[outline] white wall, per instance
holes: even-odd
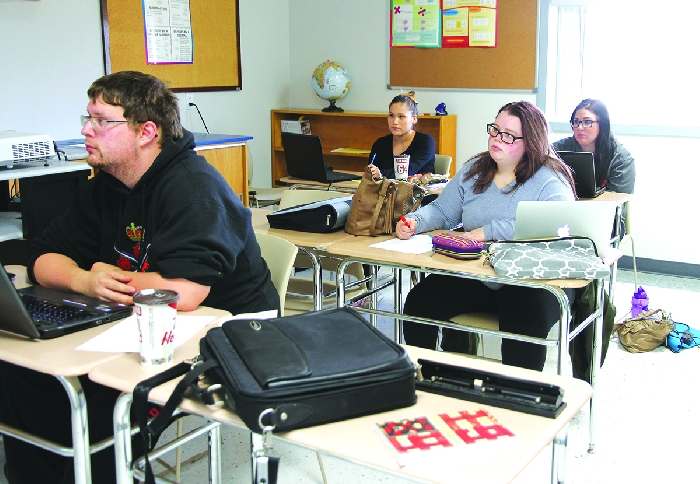
[[[243,90],[193,94],[211,133],[252,135],[255,139],[249,144],[255,165],[254,185],[270,186],[270,110],[284,107],[322,109],[327,104],[314,94],[310,86],[311,71],[322,61],[332,59],[344,65],[351,77],[351,90],[338,104],[345,109],[384,112],[397,90],[388,90],[388,2],[381,0],[277,0],[270,2],[239,0]],[[92,81],[103,74],[101,24],[98,0],[43,0],[39,2],[0,2],[0,128],[46,133],[57,139],[80,138],[77,116],[84,113],[86,102],[85,92]],[[637,184],[634,209],[634,230],[638,257],[700,264],[700,251],[695,250],[694,241],[700,239],[696,212],[695,188],[700,162],[700,139],[620,136],[620,140],[634,154],[637,165]],[[464,162],[469,156],[486,148],[485,124],[492,121],[499,107],[513,100],[535,100],[535,94],[520,92],[457,91],[417,89],[420,112],[433,112],[438,103],[445,102],[449,113],[458,115],[457,163]],[[195,110],[183,111],[183,124],[191,131],[204,131]],[[569,132],[552,134],[552,140],[568,136]]]
[[[81,138],[78,115],[84,114],[87,101],[86,92],[91,82],[104,74],[103,49],[99,0],[42,0],[38,2],[0,2],[0,130],[10,129],[51,135],[56,140]],[[256,0],[239,0],[241,41],[242,91],[195,93],[194,98],[211,133],[251,135],[255,138],[248,144],[255,164],[253,184],[270,186],[270,110],[287,107],[289,76],[289,14],[287,1],[263,2]],[[196,110],[185,110],[184,95],[180,94],[183,126],[192,131],[205,132]]]
[[[348,94],[337,104],[345,109],[383,112],[388,110],[388,104],[397,91],[388,89],[389,11],[387,1],[369,0],[290,0],[290,107],[322,109],[327,104],[314,94],[310,86],[311,73],[316,65],[328,59],[341,63],[348,71],[351,78],[351,87]],[[700,227],[696,221],[697,194],[695,190],[700,166],[700,139],[629,136],[619,136],[620,140],[635,157],[637,172],[633,227],[638,257],[700,264],[700,251],[695,250],[694,241],[700,240]],[[535,94],[522,92],[462,91],[416,89],[420,111],[433,113],[438,102],[445,102],[449,113],[458,115],[457,162],[462,163],[470,156],[486,148],[485,125],[492,121],[498,109],[507,102],[522,99],[535,102]],[[552,140],[570,136],[570,132],[552,134]],[[653,98],[644,100],[653,105]],[[627,244],[624,252],[631,253]],[[479,66],[463,66],[472,69]]]

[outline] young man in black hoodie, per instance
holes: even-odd
[[[181,127],[177,99],[161,80],[139,72],[124,71],[105,76],[95,81],[88,91],[87,115],[80,117],[88,155],[87,163],[100,170],[95,177],[78,187],[70,209],[30,244],[27,268],[32,282],[131,305],[133,294],[144,288],[171,289],[179,293],[178,309],[188,311],[204,305],[237,313],[279,309],[279,299],[252,229],[251,215],[215,168],[192,150],[195,146],[192,134]],[[69,405],[65,391],[55,378],[4,363],[0,367],[0,420],[67,446],[71,445]],[[9,483],[73,483],[73,464],[71,460],[8,437],[4,438]],[[91,442],[111,436],[112,408],[119,393],[80,377],[88,401]],[[113,449],[108,448],[92,457],[93,482],[114,482]]]

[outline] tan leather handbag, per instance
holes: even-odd
[[[355,235],[368,235],[375,236],[393,233],[396,225],[401,216],[417,209],[426,193],[425,189],[415,184],[404,181],[382,178],[376,180],[372,178],[371,170],[367,169],[364,174],[359,186],[352,199],[350,210],[345,227],[345,232]]]

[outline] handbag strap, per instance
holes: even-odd
[[[209,360],[193,366],[191,363],[183,362],[138,383],[134,388],[132,405],[140,431],[146,465],[146,484],[155,484],[155,480],[148,456],[148,453],[154,449],[160,435],[171,422],[173,414],[183,398],[188,387],[195,383],[204,372],[218,365],[217,360]],[[148,395],[153,388],[176,378],[182,375],[186,375],[177,385],[158,415],[149,424],[148,419]]]
[[[378,199],[373,212],[371,219],[369,228],[371,237],[382,234],[382,229],[377,229],[376,226],[382,207],[386,204],[386,198],[393,190],[395,193],[395,187],[393,181],[384,178],[378,194]]]

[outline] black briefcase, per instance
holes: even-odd
[[[196,384],[199,375],[205,374],[224,391],[224,399],[251,430],[258,433],[284,431],[326,423],[412,405],[415,401],[415,369],[405,350],[381,333],[352,308],[338,308],[267,320],[229,320],[219,328],[212,328],[200,342],[200,355],[194,365],[183,363],[138,384],[134,391],[134,407],[146,448],[152,450],[158,436],[167,425],[172,414],[189,385],[207,403],[214,403],[210,393]],[[186,373],[158,416],[147,425],[147,395],[151,388]]]
[[[313,202],[268,213],[267,218],[271,228],[284,229],[308,232],[325,233],[344,228],[347,220],[353,195]]]

